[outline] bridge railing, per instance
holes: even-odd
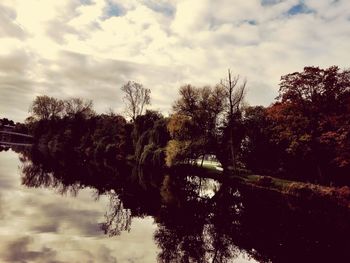
[[[26,137],[29,138],[34,138],[33,136],[26,134],[16,132],[6,131],[0,131],[0,133],[5,134],[20,136]]]

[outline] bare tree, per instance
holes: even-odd
[[[33,102],[29,110],[33,117],[39,119],[52,119],[60,117],[62,115],[64,107],[64,102],[61,100],[55,99],[55,98],[44,95],[45,96],[37,96]]]
[[[230,69],[229,71],[228,69],[228,79],[223,80],[222,79],[220,83],[222,87],[226,90],[228,100],[228,104],[229,110],[228,109],[229,117],[233,117],[234,115],[239,109],[243,101],[245,94],[246,83],[247,83],[246,79],[244,79],[242,84],[238,85],[240,79],[240,75],[232,76]]]
[[[181,87],[180,88],[179,92],[181,97],[174,103],[173,108],[174,111],[191,117],[193,118],[196,112],[197,110],[198,112],[200,93],[200,89],[191,85],[185,85]]]
[[[237,119],[240,115],[240,107],[243,101],[245,94],[246,84],[247,82],[245,78],[242,83],[239,85],[240,75],[232,76],[230,69],[228,71],[228,78],[224,80],[221,80],[220,84],[226,92],[227,102],[227,117],[230,137],[229,144],[231,154],[232,162],[232,167],[235,172],[237,160],[236,159],[237,150],[234,143],[234,125],[237,121]]]
[[[143,87],[143,85],[133,81],[128,81],[126,84],[121,87],[121,89],[125,94],[123,98],[123,99],[126,104],[126,114],[134,121],[135,121],[137,116],[142,115],[145,106],[150,104],[150,98],[151,90]]]
[[[93,109],[93,104],[92,100],[84,100],[80,98],[72,98],[64,101],[66,115],[71,116],[75,116],[79,115],[85,118],[90,118],[88,117],[94,116],[95,113]]]

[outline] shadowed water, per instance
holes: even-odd
[[[132,167],[122,163],[115,164],[100,160],[86,160],[70,155],[52,157],[49,153],[28,148],[13,148],[16,152],[9,150],[0,152],[0,262],[7,262],[272,262],[346,262],[350,259],[349,248],[350,221],[347,210],[324,203],[317,203],[306,200],[290,200],[275,193],[268,193],[234,185],[225,181],[220,183],[211,179],[200,178],[199,174],[178,170],[143,169]]]

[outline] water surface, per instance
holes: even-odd
[[[347,263],[349,258],[349,219],[347,210],[329,206],[327,202],[311,203],[306,200],[290,200],[273,193],[260,192],[225,182],[220,183],[211,179],[202,179],[197,175],[180,171],[159,171],[113,165],[105,162],[75,159],[71,156],[51,157],[48,153],[27,149],[23,150],[0,152],[0,262],[7,262],[271,262],[333,262],[340,260]]]
[[[104,214],[108,211],[109,201],[108,196],[102,195],[97,198],[95,189],[90,188],[80,189],[75,197],[70,191],[62,195],[59,189],[41,187],[35,188],[24,186],[21,182],[21,164],[16,153],[10,151],[0,153],[0,232],[1,239],[0,254],[0,262],[155,262],[159,249],[152,238],[157,227],[152,217],[138,218],[132,218],[132,232],[125,231],[116,237],[107,237],[98,225],[104,221]]]

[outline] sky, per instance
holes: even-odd
[[[178,97],[178,88],[185,84],[192,84],[197,86],[214,85],[226,78],[228,68],[235,74],[247,79],[247,90],[246,100],[249,105],[271,105],[278,93],[280,77],[289,73],[302,71],[305,66],[318,66],[324,69],[335,64],[344,69],[349,67],[350,21],[350,1],[346,0],[178,0],[59,0],[0,0],[0,117],[7,117],[16,121],[23,121],[29,115],[28,110],[35,96],[46,95],[63,99],[77,97],[93,100],[96,111],[102,113],[112,109],[116,112],[123,113],[124,107],[120,88],[129,80],[138,82],[151,89],[152,109],[161,111],[165,115],[170,114],[173,101]]]

